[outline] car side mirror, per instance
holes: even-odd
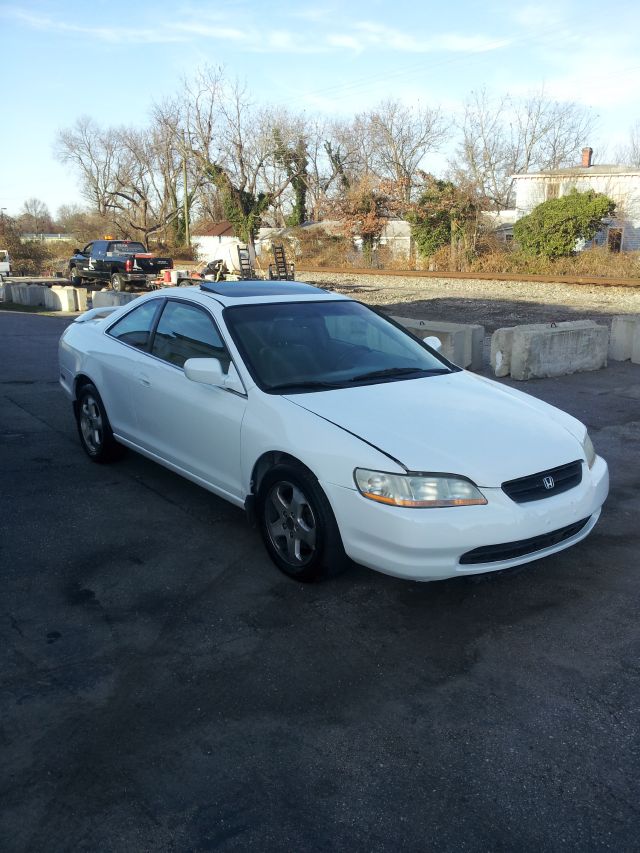
[[[75,255],[82,254],[82,250],[79,248],[75,248],[73,254]]]
[[[442,349],[442,342],[440,338],[436,336],[429,336],[424,339],[424,343],[430,347],[438,352]]]
[[[190,358],[184,364],[185,376],[190,380],[198,383],[216,386],[245,394],[245,389],[234,365],[230,363],[228,373],[224,372],[220,360],[216,358]]]

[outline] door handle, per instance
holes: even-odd
[[[138,381],[143,385],[147,387],[151,386],[151,382],[149,378],[144,374],[138,374],[137,377]]]

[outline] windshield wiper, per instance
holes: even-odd
[[[318,380],[301,380],[275,384],[268,387],[267,391],[306,390],[329,389],[344,388],[344,383],[334,383]]]
[[[357,375],[351,378],[348,382],[353,382],[370,379],[405,376],[419,374],[423,376],[432,375],[445,374],[450,372],[450,368],[438,368],[430,369],[402,367],[393,367],[389,368],[373,371]]]

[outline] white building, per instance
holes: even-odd
[[[514,175],[516,204],[515,215],[516,220],[528,214],[539,204],[553,198],[564,196],[574,189],[580,192],[591,190],[606,195],[616,202],[615,218],[607,221],[605,229],[597,235],[592,244],[607,245],[613,251],[640,251],[640,170],[625,166],[592,164],[592,148],[583,148],[581,166]]]
[[[238,247],[245,248],[246,244],[236,237],[232,225],[229,221],[224,220],[199,233],[192,235],[191,243],[196,251],[198,261],[207,263],[219,260],[224,262],[228,271],[233,272],[239,272]],[[255,259],[255,255],[251,251],[252,263]]]

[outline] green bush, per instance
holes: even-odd
[[[517,221],[514,226],[514,237],[524,252],[531,255],[541,255],[549,259],[571,256],[575,251],[577,242],[581,239],[588,241],[593,239],[603,225],[603,220],[613,214],[616,206],[613,200],[592,190],[582,193],[573,190],[567,195],[546,201],[534,208],[530,214]]]

